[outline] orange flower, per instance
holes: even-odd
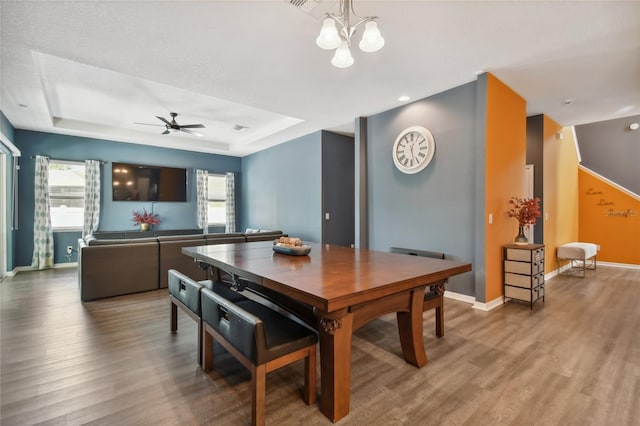
[[[509,199],[510,209],[507,213],[509,217],[517,218],[520,226],[527,226],[531,224],[535,224],[537,217],[541,217],[540,206],[539,207],[540,200],[538,197],[532,198],[523,198],[513,197]]]

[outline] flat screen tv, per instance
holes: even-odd
[[[112,175],[113,201],[149,201],[172,202],[187,202],[187,170],[183,168],[178,168],[119,163],[112,163]]]

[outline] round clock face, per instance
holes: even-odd
[[[408,174],[414,174],[420,172],[429,164],[433,157],[435,150],[435,141],[430,131],[424,127],[418,126],[413,126],[402,131],[397,138],[393,147],[392,156],[394,163],[399,170]]]

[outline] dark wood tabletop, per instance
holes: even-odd
[[[421,257],[313,243],[304,243],[312,248],[308,256],[293,256],[273,252],[271,241],[245,243],[211,245],[183,248],[183,253],[203,262],[210,264],[292,297],[326,312],[330,312],[360,303],[376,299],[388,294],[443,280],[450,276],[470,271],[472,266],[468,263]]]

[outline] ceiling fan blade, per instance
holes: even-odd
[[[202,124],[190,124],[188,125],[181,125],[178,127],[185,128],[204,128],[206,127]]]
[[[196,136],[202,137],[203,135],[202,133],[196,132],[194,131],[181,128],[180,131],[187,133],[192,134]]]
[[[170,122],[166,119],[163,117],[157,116],[155,117],[162,121],[166,124],[170,126],[171,126],[171,122]]]
[[[164,134],[169,134],[170,132],[168,129],[166,130],[160,134],[166,135]]]
[[[133,123],[139,125],[156,126],[160,126],[164,127],[164,125],[155,124],[145,123],[135,122]]]

